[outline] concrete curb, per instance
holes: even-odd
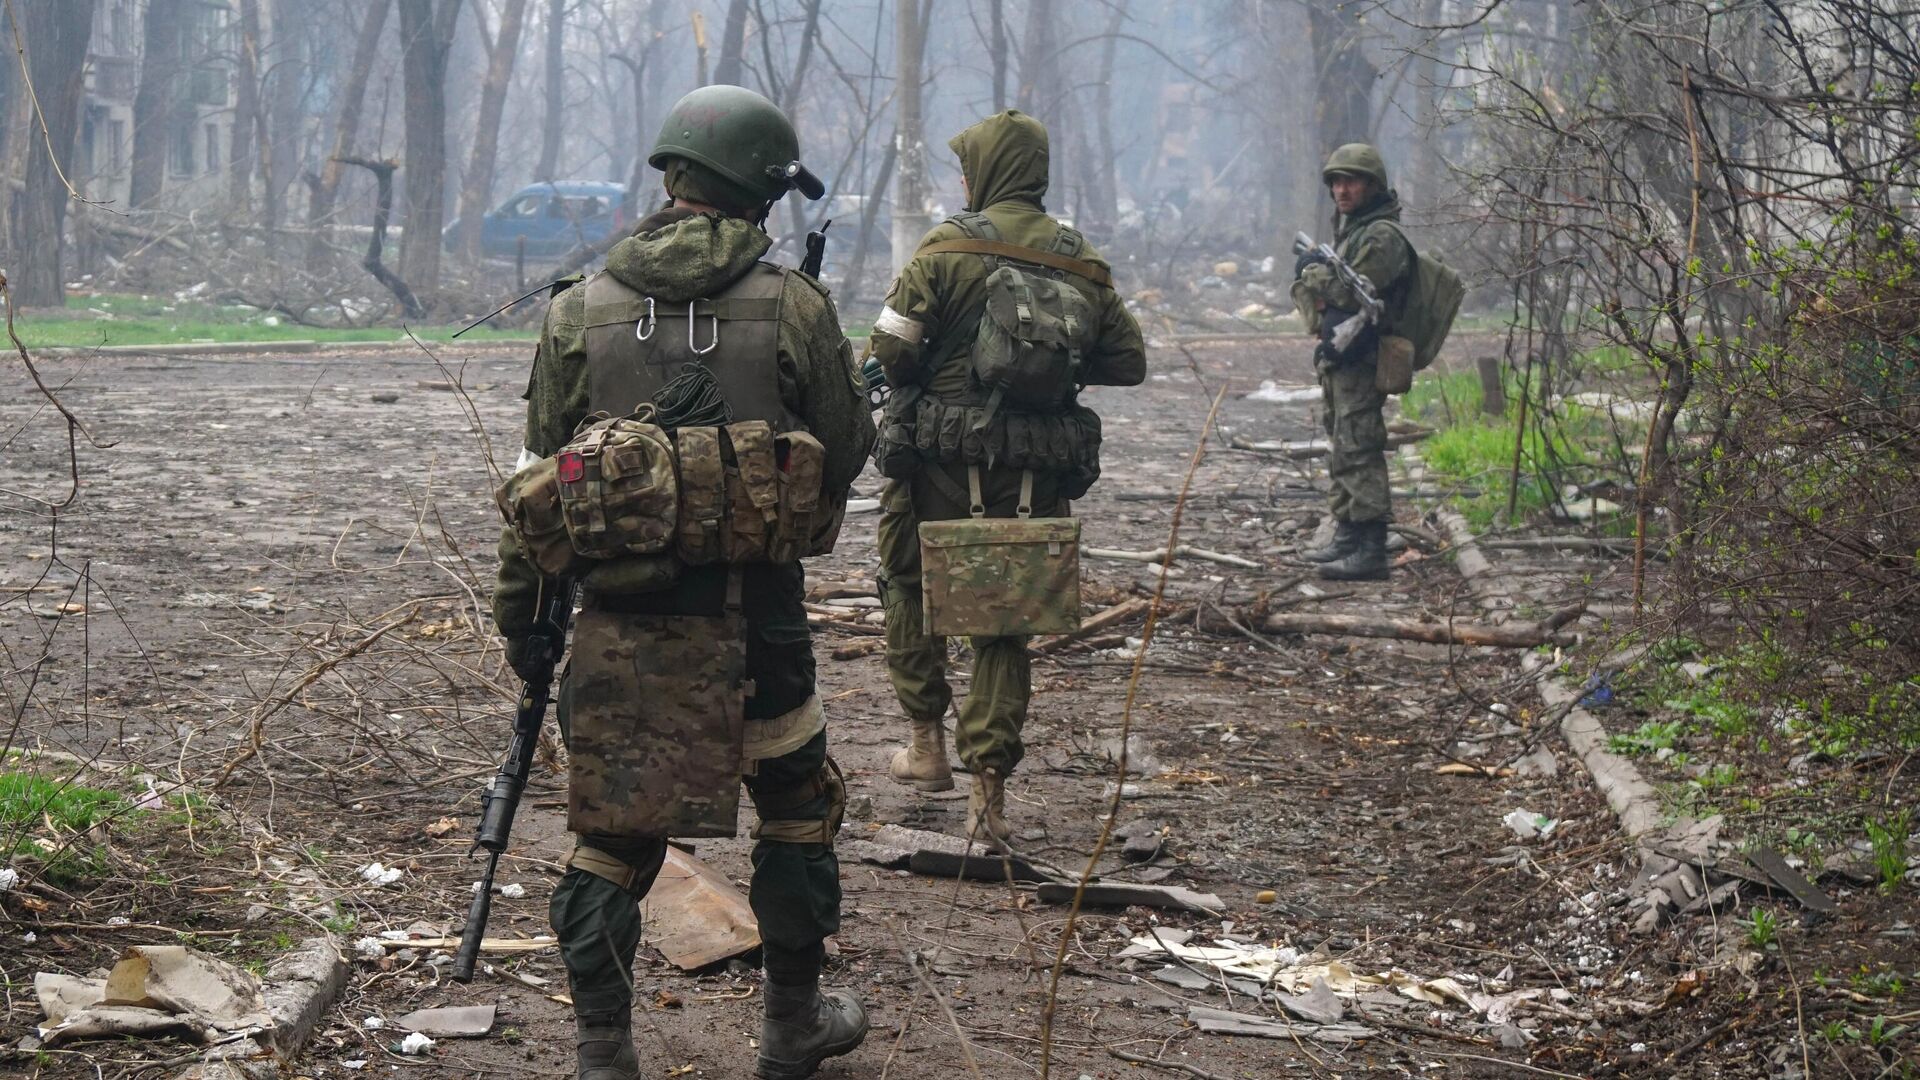
[[[138,356],[186,356],[190,357],[268,355],[298,355],[329,351],[374,353],[419,351],[413,341],[325,342],[301,339],[297,340],[261,342],[191,343],[84,347],[58,346],[31,349],[37,355],[62,358],[89,355]],[[458,343],[427,343],[437,348],[453,345],[463,348],[524,348],[537,344],[537,338],[523,339],[492,339]]]
[[[1576,704],[1583,691],[1571,688],[1553,677],[1539,682],[1542,699],[1550,708],[1568,710],[1560,723],[1561,734],[1595,785],[1606,798],[1625,836],[1633,842],[1640,866],[1633,888],[1640,907],[1634,929],[1648,934],[1680,908],[1705,894],[1707,886],[1701,870],[1663,852],[1661,846],[1683,839],[1691,822],[1680,822],[1673,828],[1665,828],[1660,797],[1631,760],[1608,749],[1608,734],[1600,719]],[[1608,657],[1600,667],[1615,670],[1639,658],[1635,652]]]
[[[295,950],[282,955],[269,966],[262,980],[266,985],[264,997],[272,1027],[247,1039],[210,1048],[204,1057],[175,1073],[172,1080],[268,1080],[279,1076],[312,1037],[347,985],[349,965],[343,954],[344,939],[334,934],[304,939]]]

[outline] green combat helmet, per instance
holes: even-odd
[[[1379,151],[1369,144],[1355,142],[1342,145],[1330,154],[1322,171],[1323,183],[1330,183],[1336,175],[1344,174],[1361,176],[1371,179],[1383,192],[1390,187],[1385,162]]]
[[[668,114],[647,162],[663,172],[672,158],[684,158],[704,166],[762,200],[770,202],[796,189],[810,199],[819,199],[826,193],[822,182],[799,161],[798,137],[789,119],[772,101],[746,88],[729,85],[711,85],[694,90],[680,99]]]

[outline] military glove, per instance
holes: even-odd
[[[1336,345],[1336,335],[1341,325],[1349,319],[1359,317],[1357,312],[1329,305],[1321,311],[1319,339],[1315,354],[1316,361],[1327,367],[1338,367],[1352,362],[1371,353],[1378,343],[1378,327],[1370,324],[1360,329],[1344,350]]]
[[[1315,249],[1301,254],[1296,261],[1294,269],[1294,275],[1296,279],[1301,279],[1308,267],[1316,264],[1325,265],[1330,265],[1330,260],[1319,250]]]
[[[508,636],[504,640],[504,648],[508,664],[519,678],[527,682],[538,682],[550,680],[551,675],[547,659],[532,648],[532,643],[529,638]]]

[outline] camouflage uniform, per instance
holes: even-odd
[[[820,969],[823,939],[838,929],[841,889],[827,819],[838,812],[821,778],[827,754],[799,562],[687,567],[664,589],[586,596],[575,648],[578,667],[588,616],[625,622],[614,632],[628,638],[685,616],[719,616],[727,605],[730,571],[738,572],[738,617],[744,624],[744,710],[751,759],[756,730],[766,745],[782,743],[744,779],[764,825],[801,826],[810,843],[756,834],[750,901],[759,925],[769,982],[812,985]],[[626,1039],[632,1001],[630,968],[641,930],[638,903],[663,865],[665,840],[588,833],[554,892],[550,914],[568,972],[582,1039],[582,1075],[630,1076],[631,1041],[613,1072],[587,1066],[589,1029]],[[875,431],[838,315],[824,288],[803,274],[787,273],[779,297],[777,373],[780,404],[825,446],[823,491],[844,492],[863,467]],[[771,243],[762,229],[738,216],[670,207],[645,219],[607,254],[607,274],[663,306],[716,295],[752,271]],[[590,411],[587,299],[591,281],[562,292],[549,307],[525,398],[529,402],[524,461],[555,454]],[[533,623],[542,580],[509,530],[502,535],[494,612],[511,658]],[[676,160],[668,168],[668,187],[677,197],[739,206],[740,198],[721,178]],[[557,707],[564,736],[590,695],[609,692],[563,677]],[[696,648],[699,643],[661,639],[658,647]],[[642,708],[672,709],[672,701],[641,702]]]
[[[1322,351],[1315,363],[1323,393],[1322,420],[1331,444],[1328,466],[1332,489],[1329,508],[1343,529],[1364,523],[1381,526],[1392,519],[1389,475],[1386,461],[1387,433],[1382,411],[1387,397],[1376,388],[1376,351],[1372,349],[1336,363]],[[1369,279],[1386,308],[1382,329],[1390,333],[1403,310],[1415,254],[1398,229],[1387,223],[1399,221],[1401,209],[1397,194],[1388,186],[1385,166],[1372,148],[1353,145],[1337,150],[1323,174],[1328,179],[1342,171],[1375,179],[1373,198],[1350,215],[1336,218],[1335,249],[1350,266]],[[1359,301],[1328,265],[1307,262],[1292,287],[1292,297],[1310,332],[1321,333],[1323,308],[1357,311]]]
[[[967,466],[960,461],[928,462],[910,478],[893,480],[886,489],[878,531],[889,672],[900,703],[912,722],[939,725],[953,694],[946,677],[946,642],[924,632],[918,523],[968,517]],[[966,401],[970,392],[968,354],[984,304],[989,266],[976,254],[938,253],[912,258],[893,283],[869,344],[893,387],[922,387],[932,400]],[[983,120],[949,141],[969,186],[969,210],[983,213],[1004,242],[1052,251],[1062,227],[1046,214],[1041,200],[1049,184],[1046,128],[1032,118],[1010,110]],[[1004,777],[1022,758],[1021,732],[1030,699],[1030,665],[1024,637],[974,638],[973,676],[955,728],[957,754],[976,773],[991,768]],[[1098,321],[1098,344],[1085,356],[1081,376],[1085,384],[1131,386],[1145,379],[1144,344],[1137,324],[1116,292],[1069,273],[1065,279],[1087,296]],[[988,517],[1012,517],[1019,497],[1021,470],[991,465],[980,469]],[[1057,473],[1035,472],[1032,507],[1034,516],[1059,516],[1069,512]],[[965,238],[966,231],[949,221],[929,231],[920,246]],[[1075,257],[1102,267],[1107,264],[1084,244]]]

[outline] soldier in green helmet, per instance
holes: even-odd
[[[1416,255],[1398,225],[1402,208],[1380,153],[1371,145],[1352,143],[1334,149],[1321,173],[1335,205],[1335,250],[1348,265],[1368,279],[1385,308],[1378,328],[1367,331],[1342,354],[1333,345],[1333,329],[1360,310],[1361,303],[1332,267],[1310,252],[1298,261],[1291,295],[1309,330],[1321,337],[1315,364],[1323,394],[1323,422],[1330,441],[1331,510],[1337,529],[1329,546],[1307,552],[1305,559],[1320,564],[1319,576],[1333,580],[1383,580],[1390,575],[1385,541],[1392,516],[1386,454],[1385,395],[1377,386],[1376,369],[1381,337],[1392,334],[1405,313]]]
[[[632,964],[642,929],[638,905],[662,868],[668,841],[658,823],[682,784],[634,785],[649,754],[699,742],[721,712],[743,713],[739,769],[758,816],[750,898],[763,943],[765,986],[756,1075],[777,1080],[809,1076],[825,1058],[851,1052],[867,1034],[867,1015],[852,993],[819,990],[825,939],[838,929],[842,888],[832,844],[846,796],[827,746],[798,561],[677,565],[669,554],[593,563],[583,576],[571,657],[558,697],[562,731],[573,750],[568,823],[577,840],[549,910],[571,984],[580,1080],[634,1080],[641,1072],[631,1032]],[[760,261],[771,245],[760,224],[774,203],[792,189],[818,199],[823,187],[800,163],[796,131],[774,103],[742,87],[708,86],[686,95],[668,115],[648,162],[662,171],[669,201],[608,252],[605,269],[556,296],[547,312],[529,383],[524,468],[561,450],[590,413],[624,416],[650,402],[669,431],[672,414],[728,432],[753,421],[774,432],[808,433],[822,445],[821,496],[841,507],[875,434],[849,344],[825,287],[802,273]],[[493,611],[512,665],[525,676],[539,597],[566,584],[541,574],[511,528],[503,534]],[[737,799],[734,769],[707,764]],[[617,797],[597,804],[594,793],[622,783]]]
[[[946,641],[926,631],[918,524],[967,517],[977,505],[984,517],[1063,517],[1098,476],[1099,417],[1076,400],[1084,385],[1138,386],[1145,378],[1145,349],[1140,330],[1111,282],[1108,266],[1078,232],[1047,215],[1042,201],[1049,184],[1049,135],[1038,119],[1010,109],[971,125],[948,143],[960,162],[966,210],[932,229],[892,285],[869,344],[892,388],[875,458],[888,479],[878,531],[889,674],[910,726],[910,742],[890,763],[893,780],[930,792],[954,787],[943,725],[954,695],[946,678]],[[1076,295],[1066,296],[1083,340],[1075,374],[1051,408],[1025,408],[1005,404],[979,380],[976,354],[992,278],[1009,266],[1048,277]],[[974,637],[971,682],[958,711],[954,747],[974,778],[965,829],[970,836],[1005,847],[1005,780],[1022,758],[1031,676],[1026,637]],[[1038,304],[1044,284],[1026,298]]]

